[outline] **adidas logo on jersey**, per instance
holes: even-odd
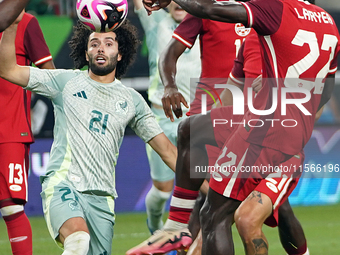
[[[87,99],[87,97],[85,91],[81,91],[79,92],[75,93],[72,95],[78,97],[82,98]]]

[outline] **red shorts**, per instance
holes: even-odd
[[[278,213],[278,208],[288,197],[294,189],[302,172],[300,167],[303,163],[304,157],[303,151],[297,155],[292,157],[279,151],[253,144],[250,144],[241,138],[235,131],[239,125],[231,125],[231,118],[234,123],[241,122],[243,116],[238,116],[232,115],[232,107],[223,107],[211,111],[211,118],[214,126],[215,139],[221,151],[215,166],[215,172],[211,173],[210,186],[214,191],[225,196],[241,201],[245,200],[250,193],[254,190],[264,193],[272,200],[273,206],[273,214],[274,218],[268,218],[266,224],[272,226],[277,225]],[[215,124],[226,122],[227,119],[229,123],[221,124]]]
[[[23,200],[27,202],[28,198],[27,185],[27,181],[29,165],[29,144],[19,143],[2,143],[0,146],[0,200],[9,199],[7,198],[19,199]]]

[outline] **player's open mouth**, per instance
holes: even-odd
[[[100,56],[96,57],[96,62],[99,64],[103,64],[107,61],[106,60],[103,56]]]

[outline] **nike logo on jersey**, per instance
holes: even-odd
[[[72,95],[78,97],[82,98],[87,99],[87,97],[85,91],[81,91],[79,92],[75,93]]]

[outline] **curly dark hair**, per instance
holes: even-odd
[[[126,73],[127,69],[134,61],[136,56],[137,48],[140,43],[138,39],[137,31],[136,27],[131,24],[127,19],[121,25],[121,26],[114,31],[117,37],[118,43],[118,50],[122,57],[121,61],[118,61],[115,75],[118,80]],[[88,63],[85,53],[87,50],[87,48],[89,37],[92,31],[87,28],[79,21],[78,21],[76,26],[73,27],[73,35],[69,43],[71,50],[70,57],[73,59],[75,68],[79,69],[89,64]]]

